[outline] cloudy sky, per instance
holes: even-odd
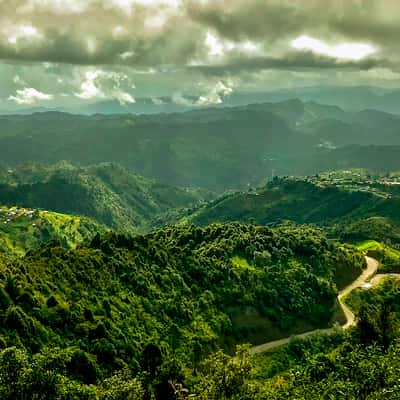
[[[87,0],[0,0],[0,105],[4,108],[79,104],[114,98],[122,104],[132,104],[139,97],[152,97],[156,105],[161,96],[171,96],[178,102],[192,95],[200,105],[220,103],[224,97],[234,92],[267,91],[272,89],[321,84],[359,85],[365,84],[400,88],[400,2],[396,0]]]

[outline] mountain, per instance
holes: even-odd
[[[366,109],[372,109],[400,115],[400,88],[386,88],[370,86],[319,86],[301,87],[258,92],[235,92],[223,98],[223,103],[212,105],[218,108],[242,106],[253,103],[271,103],[283,102],[295,98],[305,102],[312,102],[339,107],[347,111],[357,112]],[[178,98],[174,96],[148,97],[139,97],[135,99],[135,103],[123,104],[115,100],[98,101],[86,104],[57,106],[52,108],[40,107],[26,107],[20,106],[7,109],[0,109],[0,114],[28,114],[37,112],[56,111],[69,113],[90,115],[99,114],[151,114],[184,112],[192,110],[207,108],[211,106],[198,105],[198,97],[191,95],[183,95]]]
[[[129,115],[107,116],[98,115],[89,117],[58,113],[35,114],[30,116],[8,116],[0,117],[0,152],[2,165],[13,166],[29,161],[52,163],[64,160],[85,165],[107,161],[120,163],[125,167],[168,184],[180,186],[204,187],[213,190],[256,182],[265,174],[265,159],[267,155],[284,152],[294,143],[298,144],[291,153],[299,154],[297,149],[306,149],[306,146],[278,115],[267,110],[248,108],[239,110],[213,109],[186,113],[149,116],[139,116]]]
[[[266,92],[252,93],[235,93],[226,99],[225,103],[234,106],[257,102],[281,102],[293,98],[297,98],[305,102],[311,101],[327,105],[337,106],[347,111],[354,112],[361,111],[365,109],[372,109],[395,114],[400,114],[400,90],[369,86],[323,86],[320,85],[316,86],[290,88]]]
[[[27,115],[0,117],[0,152],[2,165],[15,166],[28,161],[35,161],[50,164],[65,160],[82,165],[87,165],[105,162],[117,162],[127,168],[170,185],[181,186],[203,187],[217,191],[234,188],[258,185],[262,179],[278,169],[283,173],[302,174],[303,165],[313,169],[310,173],[321,169],[323,163],[331,158],[339,165],[341,161],[340,151],[327,153],[326,150],[348,145],[370,145],[389,146],[400,145],[400,118],[394,115],[376,111],[346,112],[337,107],[292,99],[281,103],[263,103],[227,108],[213,108],[174,114],[142,115],[104,115],[86,116],[52,112]]]
[[[398,155],[400,150],[400,146],[396,145],[389,145],[385,146],[379,145],[370,145],[366,146],[358,145],[352,145],[336,148],[321,148],[320,152],[305,156],[293,158],[287,158],[283,157],[272,162],[275,169],[275,173],[282,176],[289,175],[295,175],[302,176],[337,170],[360,168],[382,173],[394,171],[400,171],[400,161]]]
[[[54,166],[27,165],[14,169],[0,169],[0,204],[16,205],[21,207],[38,208],[61,213],[85,216],[92,218],[102,224],[115,228],[134,231],[145,228],[156,215],[166,212],[174,208],[187,207],[199,202],[212,195],[207,192],[181,189],[165,185],[130,172],[115,164],[103,164],[86,167],[77,167],[67,163],[60,163]]]
[[[252,222],[264,225],[277,223],[283,220],[290,220],[299,223],[315,224],[331,227],[339,224],[343,232],[338,229],[334,230],[336,234],[348,240],[357,240],[357,236],[345,227],[358,221],[358,225],[353,225],[353,232],[358,231],[358,240],[373,239],[382,240],[386,237],[392,239],[399,243],[397,229],[400,225],[400,180],[397,174],[390,177],[374,177],[364,171],[344,171],[306,178],[275,178],[264,186],[247,192],[238,192],[225,195],[200,208],[191,215],[185,217],[183,222],[205,225],[213,221],[231,221]],[[368,224],[362,234],[359,226],[363,224]],[[388,223],[382,225],[383,219],[387,219]],[[389,229],[391,222],[395,225]],[[346,235],[342,234],[346,230]]]

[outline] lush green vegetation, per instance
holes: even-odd
[[[2,165],[14,167],[25,162],[37,162],[51,164],[64,160],[85,166],[105,162],[116,162],[129,169],[167,184],[185,187],[203,187],[215,191],[259,185],[264,178],[274,173],[281,175],[307,175],[334,169],[363,167],[379,171],[400,170],[398,154],[400,117],[381,112],[369,112],[350,113],[335,107],[297,100],[289,100],[281,103],[262,103],[230,108],[212,108],[182,113],[151,115],[102,115],[86,116],[52,112],[15,116],[0,116],[0,157]]]
[[[338,319],[337,292],[359,274],[364,264],[364,252],[378,259],[383,272],[400,272],[400,174],[374,173],[359,169],[322,173],[333,168],[363,167],[378,171],[399,170],[399,117],[379,112],[348,113],[337,107],[293,100],[277,104],[262,103],[228,109],[222,107],[178,114],[142,116],[122,115],[89,117],[55,113],[0,117],[0,252],[0,381],[1,400],[56,399],[118,400],[221,399],[251,400],[272,399],[399,399],[400,349],[398,344],[399,284],[390,282],[353,292],[347,301],[358,316],[358,326],[347,333],[339,329],[304,340],[294,340],[286,347],[250,358],[245,342],[257,344],[316,328],[333,326]],[[228,191],[216,199],[209,190],[220,192],[234,188],[241,192]],[[282,177],[282,175],[316,174],[307,178]],[[105,232],[105,225],[126,233]]]
[[[233,221],[254,222],[260,224],[271,224],[278,223],[283,220],[290,220],[300,223],[313,223],[329,228],[329,232],[342,240],[354,242],[372,238],[380,240],[384,239],[398,241],[400,229],[400,197],[397,183],[398,176],[373,176],[363,171],[356,171],[338,172],[333,174],[319,175],[306,178],[297,178],[291,177],[275,178],[264,186],[256,189],[251,189],[246,192],[235,192],[226,194],[197,209],[192,215],[185,216],[183,220],[205,225],[213,221]]]
[[[37,208],[68,214],[81,215],[89,217],[105,225],[123,230],[135,231],[147,229],[151,225],[151,221],[158,215],[178,207],[187,207],[211,196],[209,192],[202,190],[188,190],[171,187],[129,172],[120,166],[113,164],[104,164],[82,168],[64,162],[50,167],[29,164],[15,169],[0,169],[0,204],[17,205],[22,207]]]
[[[0,346],[4,349],[0,354],[0,389],[4,399],[44,398],[121,398],[129,393],[133,399],[140,398],[142,392],[164,394],[171,390],[170,382],[183,383],[202,396],[213,391],[206,379],[199,378],[208,368],[212,370],[214,361],[222,361],[227,357],[218,352],[202,365],[201,359],[221,347],[230,352],[235,343],[271,339],[294,332],[333,324],[336,290],[359,274],[364,262],[363,256],[355,248],[342,246],[327,240],[320,230],[304,226],[288,225],[272,229],[240,224],[215,224],[204,228],[194,226],[168,227],[144,236],[131,237],[120,234],[97,235],[86,245],[70,250],[52,245],[45,246],[21,259],[2,259],[0,265]],[[250,312],[253,324],[236,318],[241,310]],[[107,397],[107,390],[116,391],[115,397]],[[266,321],[271,329],[265,332]]]
[[[349,302],[358,313],[358,326],[348,332],[338,331],[328,335],[318,335],[302,340],[294,340],[286,347],[251,358],[241,350],[231,358],[219,354],[207,360],[204,365],[209,369],[202,369],[203,374],[200,379],[202,389],[207,388],[209,398],[232,399],[270,399],[274,400],[293,399],[299,400],[318,399],[398,399],[400,395],[398,381],[400,368],[399,325],[399,306],[400,284],[388,281],[384,285],[368,290],[359,290],[353,293]]]
[[[228,187],[244,186],[249,182],[255,184],[264,177],[268,166],[264,160],[267,154],[287,150],[290,140],[295,140],[299,146],[305,147],[283,118],[268,110],[267,106],[260,109],[212,109],[185,113],[147,116],[126,115],[85,117],[59,113],[46,113],[29,116],[8,116],[0,117],[0,153],[2,165],[13,166],[26,162],[52,163],[65,160],[82,165],[87,165],[105,162],[116,162],[147,177],[155,178],[165,183],[178,186],[205,187],[212,190],[222,190]]]
[[[10,254],[23,255],[29,250],[37,248],[50,241],[54,241],[67,248],[72,248],[81,243],[89,239],[99,231],[104,231],[106,228],[88,218],[61,214],[57,213],[40,210],[35,210],[17,207],[0,207],[0,252]]]
[[[380,262],[380,270],[383,272],[400,272],[400,251],[390,246],[376,241],[370,240],[358,244],[357,247],[362,251],[363,251]]]

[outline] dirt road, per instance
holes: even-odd
[[[355,281],[339,292],[338,299],[340,305],[346,318],[346,323],[342,326],[343,330],[355,325],[356,321],[354,313],[344,304],[344,298],[352,291],[356,288],[363,286],[367,282],[376,274],[378,267],[378,262],[374,259],[370,257],[366,257],[367,267],[359,277]],[[251,348],[249,353],[254,354],[261,353],[289,343],[292,339],[296,338],[300,339],[320,333],[328,333],[332,332],[334,328],[327,328],[329,329],[314,330],[300,334],[258,345]]]

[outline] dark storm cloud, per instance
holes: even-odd
[[[77,2],[66,1],[57,7],[49,0],[44,1],[4,0],[0,3],[0,58],[4,60],[55,62],[92,65],[100,64],[135,65],[175,64],[185,63],[198,49],[199,25],[186,21],[174,7],[138,4],[120,1],[91,1],[81,2],[84,6],[74,11],[72,4]]]
[[[334,59],[317,59],[307,52],[295,58],[290,50],[289,41],[303,34],[333,41],[370,41],[382,50],[381,59],[393,59],[400,31],[399,15],[400,5],[392,0],[381,1],[361,0],[334,1],[310,0],[235,0],[217,1],[198,0],[174,1],[172,5],[166,0],[160,4],[156,1],[112,0],[63,1],[57,0],[0,0],[0,60],[57,62],[84,65],[107,65],[151,66],[168,65],[183,68],[194,60],[209,61],[204,40],[206,34],[210,29],[222,39],[236,42],[251,40],[259,44],[263,54],[245,55],[242,63],[234,53],[226,55],[224,65],[233,70],[239,68],[295,68],[299,67],[322,68],[341,68],[346,65]],[[377,60],[359,63],[361,69]],[[219,69],[210,63],[210,68]]]
[[[207,26],[211,26],[224,36],[234,39],[246,37],[263,40],[270,41],[305,33],[309,34],[336,35],[343,36],[349,39],[380,40],[384,41],[398,38],[400,31],[400,3],[396,0],[334,0],[330,1],[320,0],[239,0],[220,1],[202,0],[187,0],[186,9],[191,18]]]
[[[180,93],[201,98],[203,103],[219,101],[228,91],[247,89],[252,90],[288,85],[312,85],[318,83],[346,82],[350,84],[371,84],[371,78],[377,84],[387,86],[400,80],[400,3],[395,0],[137,0],[0,0],[0,101],[28,100],[38,92],[52,97],[54,102],[92,101],[96,99],[115,98],[129,101],[130,97],[172,95],[179,99]],[[373,49],[357,57],[353,53],[359,45]],[[292,47],[301,37],[305,46]]]
[[[382,62],[381,67],[393,66],[397,69],[398,60],[400,29],[400,3],[396,0],[334,0],[330,1],[318,0],[231,0],[226,2],[206,0],[201,1],[189,0],[186,4],[186,9],[191,18],[201,24],[210,27],[224,37],[233,40],[251,39],[263,43],[266,49],[272,51],[281,48],[295,37],[305,35],[329,41],[330,43],[359,42],[371,44],[380,52],[379,58]],[[255,60],[253,64],[247,60],[243,63],[252,68],[259,63],[278,67],[289,66],[293,60],[293,67],[297,67],[297,62],[314,65],[315,68],[333,68],[347,66],[334,60],[326,59],[322,62],[316,62],[315,58],[304,59],[304,55],[299,60],[287,52],[276,62],[267,62],[273,54],[269,54],[265,63]],[[360,69],[378,63],[377,59],[360,63]],[[357,63],[352,63],[356,67]]]
[[[226,63],[210,65],[200,65],[189,67],[193,70],[196,70],[204,73],[213,75],[236,74],[246,71],[263,70],[269,69],[297,71],[312,70],[343,70],[354,71],[358,70],[362,71],[383,66],[388,67],[389,65],[386,61],[378,59],[369,58],[361,61],[339,61],[331,58],[316,55],[310,52],[304,53],[296,53],[292,52],[284,57],[256,57],[244,59],[239,57],[230,59]]]
[[[189,0],[186,5],[187,12],[191,19],[197,21],[203,25],[215,28],[222,36],[236,40],[247,38],[258,39],[267,41],[271,41],[301,32],[304,28],[310,24],[314,16],[306,13],[289,3],[253,0],[248,0],[244,1],[236,0],[221,2],[215,1],[201,1]]]

